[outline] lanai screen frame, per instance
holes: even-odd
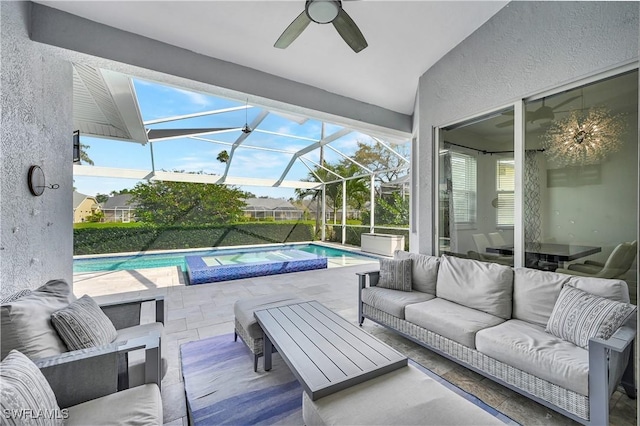
[[[378,174],[398,170],[405,170],[410,173],[410,160],[392,148],[393,143],[386,142],[384,136],[372,136],[369,132],[350,128],[340,123],[341,129],[324,136],[324,124],[331,124],[327,120],[316,119],[322,123],[323,131],[320,139],[316,139],[261,129],[260,125],[269,114],[276,114],[295,122],[298,116],[287,113],[273,111],[263,107],[251,105],[247,104],[243,106],[225,108],[144,121],[148,139],[143,145],[148,143],[150,147],[151,169],[128,169],[111,167],[89,166],[74,164],[73,172],[75,176],[121,178],[151,181],[155,180],[243,186],[272,187],[319,190],[322,195],[322,208],[321,241],[325,241],[327,224],[326,209],[326,185],[342,183],[342,218],[340,225],[342,229],[341,242],[345,245],[347,227],[367,228],[367,225],[347,225],[347,212],[346,181],[354,179],[358,179],[369,176],[370,182],[370,215],[369,232],[375,232],[375,181]],[[153,148],[153,144],[165,141],[185,138],[230,147],[229,157],[222,175],[169,172],[156,169]],[[247,125],[252,129],[251,133],[242,132],[233,143],[210,138],[215,134],[239,131],[241,127],[153,138],[149,137],[149,126],[239,110],[259,107],[261,112]],[[278,179],[266,179],[230,176],[229,172],[236,150],[241,147],[245,149],[269,151],[293,156]],[[329,144],[353,132],[358,132],[370,137],[402,162],[404,166],[386,170],[371,170],[353,159],[348,155]],[[325,147],[329,149],[360,168],[364,172],[348,177],[341,176],[318,163],[304,156]],[[273,148],[243,144],[252,132],[270,134],[300,140],[305,140],[312,143],[297,151],[289,151]],[[297,160],[304,165],[319,181],[313,182],[286,180],[287,175]],[[324,169],[336,176],[335,180],[323,180],[316,174],[310,164]],[[409,224],[405,227],[380,226],[379,229],[409,230]],[[411,137],[407,136],[407,143],[412,143]],[[399,140],[396,134],[389,139]],[[301,120],[315,119],[306,116]]]

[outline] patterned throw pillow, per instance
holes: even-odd
[[[11,350],[0,364],[0,406],[3,425],[62,425],[65,412],[59,408],[54,392],[44,376],[35,364],[19,351]]]
[[[636,306],[625,303],[618,302],[591,294],[575,288],[565,285],[562,289],[553,309],[551,316],[547,324],[546,331],[562,339],[588,350],[589,338],[609,339],[613,334],[629,317],[635,311]]]
[[[111,321],[102,311],[93,299],[89,295],[85,295],[69,305],[65,308],[54,312],[51,316],[51,320],[55,328],[62,339],[70,350],[75,350],[88,348],[108,344],[112,342],[116,339],[117,335],[116,329]]]
[[[379,287],[404,291],[412,291],[412,259],[408,258],[399,260],[395,259],[384,259],[380,259],[380,276],[377,286]]]

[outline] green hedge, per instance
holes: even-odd
[[[243,223],[239,224],[182,227],[172,226],[144,226],[132,228],[110,227],[74,229],[74,254],[78,255],[142,251],[151,250],[162,250],[241,245],[309,241],[313,240],[313,228],[310,224],[292,223]]]

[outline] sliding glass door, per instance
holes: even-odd
[[[638,282],[634,243],[637,235],[638,213],[638,72],[634,71],[538,100],[526,104],[525,156],[523,165],[524,235],[526,252],[525,265],[532,268],[554,270],[564,273],[625,279],[629,286],[634,299]]]
[[[513,264],[514,199],[515,183],[513,123],[513,110],[506,110],[501,112],[446,128],[440,132],[439,151],[439,217],[440,251],[452,255],[509,264]]]
[[[638,169],[638,74],[636,70],[529,102],[524,102],[523,129],[516,129],[513,108],[438,130],[438,253],[576,275],[623,279],[629,285],[632,301],[637,301]],[[516,148],[513,137],[524,130],[524,146]]]

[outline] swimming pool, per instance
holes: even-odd
[[[328,262],[328,268],[366,263],[377,262],[377,257],[367,255],[316,244],[290,244],[288,245],[233,249],[223,249],[181,252],[170,252],[123,256],[115,256],[74,259],[73,266],[73,272],[78,273],[140,269],[179,266],[183,272],[187,271],[185,256],[198,256],[202,257],[215,256],[236,256],[240,254],[247,254],[268,250],[291,248],[326,257]]]

